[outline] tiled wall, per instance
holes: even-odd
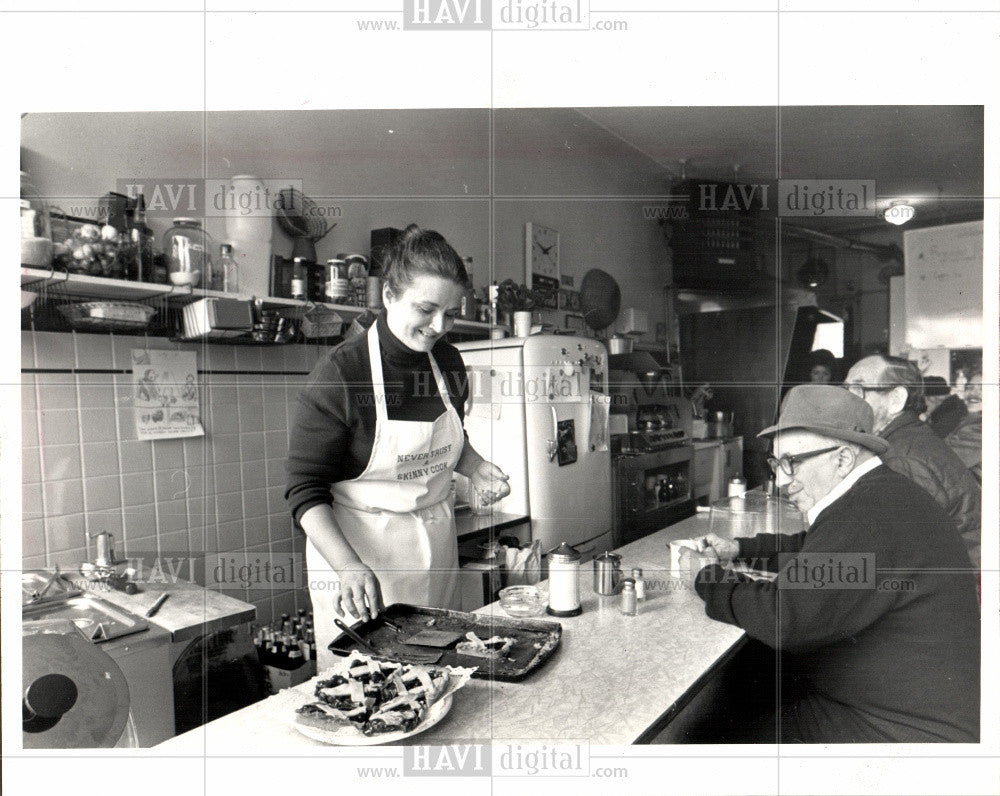
[[[26,332],[22,333],[23,527],[23,566],[27,569],[57,565],[70,570],[96,555],[85,534],[106,531],[115,536],[116,553],[149,552],[166,555],[231,552],[238,558],[305,550],[303,533],[294,529],[283,499],[288,433],[297,393],[323,348],[299,345],[266,347],[178,344],[165,339],[97,334]],[[132,348],[197,350],[204,437],[138,442],[132,416],[130,356]],[[225,593],[256,603],[261,621],[309,605],[307,592],[275,586],[236,592]]]

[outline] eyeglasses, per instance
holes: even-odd
[[[794,476],[794,470],[795,466],[807,460],[832,451],[837,450],[842,446],[839,445],[797,454],[786,454],[778,458],[771,456],[767,456],[767,461],[772,471],[776,474],[779,468],[783,472],[788,476]]]
[[[873,392],[884,393],[895,389],[896,385],[869,386],[857,383],[844,384],[848,391],[860,398],[865,399],[868,392]]]

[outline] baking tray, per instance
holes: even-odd
[[[379,657],[409,663],[426,662],[427,647],[412,647],[401,642],[425,629],[460,632],[463,636],[470,630],[485,640],[494,635],[517,639],[504,658],[484,658],[460,654],[453,648],[443,649],[437,665],[479,667],[472,677],[511,682],[521,681],[551,657],[560,643],[562,627],[558,622],[532,619],[518,619],[397,603],[389,606],[377,618],[351,628],[377,651]],[[358,647],[346,634],[341,634],[328,645],[332,652],[343,654]],[[401,632],[397,632],[384,623],[386,618],[398,626]],[[413,658],[408,657],[407,652],[417,652]]]

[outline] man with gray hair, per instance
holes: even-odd
[[[971,561],[977,568],[980,564],[981,503],[981,487],[955,452],[918,417],[923,408],[922,378],[914,363],[896,357],[875,355],[861,359],[848,372],[843,386],[868,403],[874,414],[874,432],[889,443],[889,451],[883,458],[887,466],[912,480],[927,491],[952,519],[966,546]]]
[[[748,635],[784,654],[780,671],[781,706],[754,740],[810,743],[977,742],[979,737],[979,697],[980,625],[975,578],[949,519],[924,490],[881,463],[888,443],[872,433],[873,411],[864,401],[839,387],[815,384],[794,387],[784,398],[777,424],[759,433],[774,438],[771,465],[779,485],[808,520],[808,530],[795,535],[761,534],[751,538],[728,539],[708,534],[709,559],[740,560],[778,574],[774,581],[755,581],[712,562],[699,571],[694,585],[711,618],[743,627]]]

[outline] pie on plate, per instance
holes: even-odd
[[[467,682],[474,669],[417,665],[375,659],[355,651],[337,666],[325,672],[313,681],[313,698],[296,708],[294,720],[296,729],[310,737],[329,743],[352,744],[385,743],[421,732],[439,721],[451,706],[451,694]]]

